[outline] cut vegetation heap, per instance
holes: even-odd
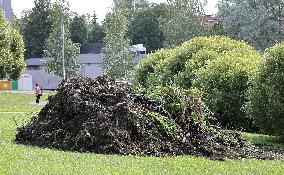
[[[217,159],[244,157],[253,157],[267,159],[278,157],[281,155],[272,151],[256,150],[254,146],[248,146],[242,137],[237,133],[230,131],[223,131],[214,126],[206,125],[206,119],[204,115],[204,107],[198,98],[181,96],[173,91],[169,88],[164,91],[164,96],[168,105],[157,101],[151,100],[143,95],[133,93],[131,85],[125,84],[119,84],[105,76],[94,79],[81,77],[73,78],[68,81],[62,82],[56,95],[48,97],[49,103],[41,110],[39,114],[32,119],[28,125],[19,127],[15,140],[19,143],[41,146],[42,147],[53,147],[65,150],[78,151],[88,151],[97,153],[116,154],[149,155],[159,156],[172,155],[199,155]]]

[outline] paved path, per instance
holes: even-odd
[[[44,106],[49,102],[47,101],[39,101],[39,103],[38,104],[33,101],[34,102],[29,102],[29,104],[34,105],[40,106]]]

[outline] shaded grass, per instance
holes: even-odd
[[[282,140],[281,141],[280,137],[274,136],[265,135],[261,134],[243,133],[242,134],[245,138],[246,140],[255,144],[257,144],[271,146],[278,149],[284,149],[284,144]]]
[[[69,152],[52,149],[47,149],[23,145],[15,144],[14,140],[16,132],[16,125],[12,118],[14,117],[18,124],[24,124],[28,121],[32,114],[30,113],[24,114],[0,114],[0,174],[55,174],[85,174],[158,174],[225,174],[246,174],[284,174],[284,161],[276,160],[272,161],[266,160],[245,159],[239,160],[215,161],[206,158],[189,156],[165,157],[142,157],[130,156],[108,155],[103,155],[88,153]],[[260,141],[264,143],[274,143],[275,137],[245,133],[247,139],[254,142],[256,141]],[[8,104],[3,110],[11,109]],[[20,94],[12,95],[15,99]],[[37,110],[41,109],[39,105],[36,109]],[[25,105],[25,102],[19,104]]]

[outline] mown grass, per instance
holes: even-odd
[[[13,174],[70,174],[70,175],[77,174],[105,174],[178,174],[239,174],[268,174],[284,174],[284,161],[281,160],[267,161],[251,159],[216,161],[210,160],[206,158],[189,156],[165,157],[142,157],[130,156],[108,155],[103,155],[88,153],[69,152],[52,149],[47,149],[25,145],[21,145],[14,143],[16,131],[16,126],[14,119],[20,124],[24,124],[28,121],[32,114],[28,112],[37,112],[40,108],[40,106],[33,107],[29,102],[33,98],[29,95],[15,94],[5,94],[5,97],[0,93],[1,102],[0,100],[1,111],[10,111],[18,108],[13,107],[14,102],[20,110],[28,107],[27,113],[17,114],[8,114],[0,113],[0,175]],[[278,138],[262,135],[257,135],[245,133],[247,139],[254,142],[259,141],[263,143],[273,143]],[[8,96],[10,103],[3,102]]]
[[[43,107],[39,105],[35,105],[32,103],[35,103],[35,94],[32,93],[34,92],[28,93],[15,93],[4,92],[0,93],[0,112],[34,112],[38,111]],[[53,92],[45,92],[41,98],[41,101],[45,101],[49,95],[53,94]]]

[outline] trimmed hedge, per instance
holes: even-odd
[[[280,136],[284,139],[284,43],[280,43],[266,50],[264,56],[264,60],[262,61],[256,74],[251,80],[252,86],[248,92],[248,97],[249,101],[246,106],[246,111],[249,116],[254,120],[257,126],[259,126],[262,131],[271,134],[275,134]]]
[[[185,89],[197,88],[204,92],[203,99],[205,103],[212,111],[217,121],[226,127],[237,129],[243,129],[248,130],[255,129],[252,125],[252,123],[245,115],[241,108],[246,101],[245,95],[248,79],[256,68],[261,56],[260,54],[246,43],[242,41],[233,40],[227,37],[213,36],[215,37],[199,37],[192,39],[180,46],[166,52],[170,53],[159,58],[153,65],[149,60],[153,60],[157,56],[151,55],[146,59],[140,62],[135,70],[134,83],[136,86],[140,86],[152,89],[156,86],[166,86],[169,84],[174,84]],[[146,65],[151,64],[151,72],[148,72],[142,65]],[[148,73],[141,74],[144,71]],[[162,53],[157,52],[157,55]],[[138,79],[139,75],[141,80]]]

